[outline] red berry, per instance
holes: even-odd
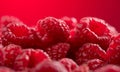
[[[19,71],[24,70],[28,69],[26,68],[30,68],[34,67],[39,63],[47,59],[49,59],[49,56],[44,52],[42,51],[44,50],[36,49],[37,50],[31,49],[24,49],[21,54],[19,54],[16,58],[14,65],[14,69],[17,70],[21,70]]]
[[[91,32],[91,35],[93,33],[94,36],[93,36],[93,38],[92,38],[92,36],[89,38],[89,35],[86,35],[86,37],[88,37],[87,39],[89,40],[89,39],[91,39],[91,38],[95,40],[92,40],[92,43],[96,43],[99,44],[101,47],[106,50],[109,45],[109,44],[111,41],[112,34],[108,26],[108,24],[103,20],[102,19],[94,18],[94,17],[85,17],[80,20],[80,24],[77,25],[77,28],[81,31],[82,30],[83,31],[84,29],[89,29],[89,32]],[[94,39],[94,37],[98,37]],[[83,26],[81,27],[81,26]],[[80,25],[80,26],[79,25]],[[91,41],[91,40],[90,40]],[[105,42],[104,42],[105,41]]]
[[[73,50],[76,50],[85,43],[89,43],[88,42],[92,43],[96,43],[98,44],[105,50],[107,49],[111,41],[112,33],[114,32],[110,29],[110,25],[107,24],[104,20],[92,17],[86,17],[81,19],[79,24],[76,25],[76,28],[75,28],[70,31],[70,35],[68,41],[71,45],[73,49],[74,48],[77,48]],[[75,52],[72,50],[71,50],[71,51]],[[104,31],[106,32],[103,32]]]
[[[19,19],[13,16],[5,16],[1,17],[1,18],[0,22],[3,27],[8,25],[10,23],[22,23]]]
[[[107,53],[108,61],[109,63],[114,64],[120,65],[120,60],[119,62],[120,58],[120,34],[115,37],[114,38],[110,44],[108,50],[107,48]]]
[[[87,65],[83,64],[84,65],[81,65],[72,71],[75,72],[90,72],[89,67]]]
[[[13,68],[14,62],[17,56],[17,55],[21,53],[21,47],[17,45],[11,44],[1,49],[0,50],[2,50],[2,57],[1,55],[2,60],[0,60],[1,65]]]
[[[70,49],[70,45],[67,43],[58,43],[58,44],[51,46],[53,47],[46,48],[46,50],[45,50],[51,58],[51,59],[56,60],[58,60],[62,58],[65,58],[69,49]]]
[[[68,72],[64,66],[59,62],[55,61],[50,61],[47,60],[43,61],[43,62],[38,64],[33,70],[32,72]]]
[[[57,19],[53,17],[46,17],[46,18],[39,21],[37,25],[37,29],[36,27],[38,36],[40,36],[41,37],[42,35],[42,42],[43,42],[47,44],[49,44],[53,43],[66,41],[67,37],[68,39],[69,33],[69,28],[67,24],[63,21],[59,19]]]
[[[105,62],[99,59],[91,59],[93,60],[89,60],[87,63],[87,65],[88,65],[90,70],[94,70],[98,68],[103,66],[104,64],[105,66]]]
[[[109,25],[104,21],[104,20],[92,17],[85,17],[80,20],[80,24],[86,24],[86,28],[88,28],[96,34],[96,35],[101,36],[109,36],[110,31],[107,26]]]
[[[20,23],[11,23],[9,24],[5,27],[3,28],[2,33],[2,44],[5,45],[11,44],[11,43],[23,46],[24,47],[31,47],[33,45],[34,37],[32,31],[32,29],[31,29],[24,24]]]
[[[74,69],[78,67],[79,66],[75,63],[77,62],[75,62],[71,59],[67,58],[64,58],[59,61],[59,62],[63,64],[66,68],[68,71],[69,72],[73,72]]]
[[[15,71],[9,68],[5,67],[0,67],[0,72],[15,72]]]
[[[94,72],[120,72],[120,67],[115,65],[107,65],[105,66],[104,66],[95,70]]]
[[[75,28],[75,27],[77,23],[77,19],[73,17],[68,17],[66,16],[61,19],[64,20],[69,27],[71,29]]]
[[[83,63],[88,61],[89,60],[98,58],[99,59],[105,60],[106,58],[106,53],[99,45],[95,44],[88,43],[86,44],[85,44],[80,48],[79,49],[76,53],[76,57],[75,55],[76,59],[76,62],[79,64],[83,64]]]

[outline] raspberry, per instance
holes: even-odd
[[[2,60],[0,60],[1,65],[0,63],[0,65],[6,66],[12,68],[13,68],[13,65],[15,60],[17,56],[17,55],[21,53],[21,47],[17,45],[11,44],[7,46],[1,49],[0,49],[2,53],[2,57],[1,55]]]
[[[10,23],[22,23],[19,19],[13,16],[5,16],[1,17],[1,18],[0,22],[3,27],[8,25]]]
[[[59,62],[63,64],[66,68],[68,71],[69,72],[73,72],[74,69],[78,67],[78,66],[72,59],[66,58],[64,58],[59,61]]]
[[[65,58],[69,49],[70,49],[70,45],[67,43],[58,43],[58,44],[51,46],[53,47],[46,48],[46,50],[45,50],[51,58],[51,59],[56,60],[58,60],[62,58]]]
[[[66,69],[60,62],[52,61],[44,60],[46,61],[42,61],[44,62],[38,64],[33,70],[32,72],[49,72],[47,71],[52,72],[68,72]]]
[[[5,67],[0,67],[0,72],[15,72],[15,71],[9,68]]]
[[[120,65],[120,60],[119,62],[120,58],[120,34],[116,36],[115,36],[111,43],[110,42],[109,49],[108,47],[106,54],[107,52],[108,61],[109,63],[114,64]]]
[[[77,27],[80,31],[84,32],[84,30],[89,29],[89,33],[93,34],[89,39],[89,35],[86,35],[85,33],[85,37],[88,37],[87,40],[91,39],[91,38],[95,40],[92,40],[92,43],[96,43],[100,45],[105,51],[109,45],[109,44],[111,41],[111,36],[112,38],[111,32],[108,26],[108,25],[104,20],[92,17],[85,17],[80,20],[80,24],[77,25]],[[96,37],[95,39],[93,38]]]
[[[65,40],[68,38],[69,34],[69,28],[67,24],[63,21],[59,19],[57,19],[53,17],[46,17],[45,19],[38,21],[36,29],[37,31],[38,36],[40,36],[41,37],[42,35],[42,42],[46,43],[46,45],[49,44],[54,43],[67,41]]]
[[[87,65],[83,64],[84,65],[81,65],[72,71],[75,72],[90,72],[89,67]]]
[[[70,51],[74,51],[75,49],[75,51],[85,43],[94,43],[99,44],[102,48],[106,50],[109,45],[110,41],[111,43],[111,38],[110,31],[108,27],[108,24],[106,23],[102,20],[97,18],[90,17],[87,17],[83,18],[79,21],[81,22],[77,24],[76,27],[77,28],[75,28],[70,31],[70,35],[68,41],[72,46],[73,50]]]
[[[75,58],[76,56],[76,62],[79,64],[81,64],[88,61],[89,60],[98,58],[99,59],[106,60],[106,53],[99,45],[90,43],[86,43],[88,44],[85,44],[80,48],[79,49],[76,53],[75,56],[76,54]]]
[[[49,56],[44,52],[42,51],[44,50],[36,49],[37,50],[31,49],[24,49],[21,54],[19,54],[16,58],[14,65],[14,69],[17,70],[27,70],[25,69],[34,67],[39,63],[47,59],[49,59]]]
[[[31,29],[24,24],[20,23],[21,24],[17,23],[11,23],[9,24],[5,27],[3,28],[2,33],[2,44],[4,45],[13,44],[11,43],[15,44],[20,45],[24,47],[31,47],[32,46],[34,41],[34,37]]]
[[[93,60],[89,60],[87,63],[87,65],[88,65],[90,70],[94,70],[98,68],[103,66],[104,64],[105,66],[105,62],[99,59],[91,59]]]
[[[87,29],[88,28],[96,34],[96,35],[101,36],[109,36],[110,31],[107,26],[109,25],[104,21],[104,20],[92,17],[85,17],[80,20],[80,24],[86,24]]]
[[[69,27],[71,29],[75,28],[75,27],[77,23],[77,19],[73,17],[68,17],[66,16],[60,19],[64,20]]]
[[[115,65],[107,65],[105,66],[104,66],[95,70],[94,72],[120,72],[120,67]]]

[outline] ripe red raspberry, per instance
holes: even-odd
[[[98,58],[99,59],[106,60],[106,53],[99,45],[90,43],[86,43],[88,44],[85,44],[80,48],[79,49],[76,53],[75,55],[76,59],[76,61],[79,65],[84,63],[88,61],[89,60]]]
[[[71,29],[75,28],[77,23],[77,19],[73,17],[68,17],[66,16],[60,19],[64,20],[69,27]]]
[[[86,35],[84,36],[88,38],[87,39],[86,41],[92,38],[93,39],[94,39],[94,40],[93,41],[92,39],[92,43],[96,43],[100,45],[102,48],[106,50],[109,45],[109,44],[111,41],[112,34],[110,29],[109,29],[108,25],[104,20],[92,17],[85,17],[81,19],[79,25],[78,23],[77,27],[80,31],[84,32],[85,29],[89,29],[89,33],[90,31],[92,35],[92,32],[94,36],[91,36],[89,39],[89,35],[84,34]],[[94,37],[96,37],[98,38],[95,38],[95,40]]]
[[[26,70],[28,68],[33,68],[34,67],[39,63],[47,59],[49,59],[49,56],[44,52],[42,51],[44,50],[36,49],[37,50],[31,49],[24,49],[21,54],[18,55],[15,60],[14,67],[15,70],[21,70],[19,71],[24,70]]]
[[[15,72],[15,71],[9,68],[5,67],[0,67],[0,72]]]
[[[68,72],[64,66],[59,62],[55,61],[50,61],[47,60],[43,61],[43,62],[38,64],[33,70],[32,72]]]
[[[70,31],[70,35],[68,41],[71,45],[74,50],[76,50],[80,47],[85,43],[94,43],[99,44],[102,48],[106,50],[108,48],[109,44],[111,41],[111,32],[109,28],[107,23],[104,21],[100,19],[91,17],[84,17],[86,18],[82,18],[78,24],[77,22],[76,28],[75,28]],[[74,49],[75,48],[77,49]]]
[[[120,72],[120,67],[116,65],[107,65],[105,66],[104,66],[95,70],[94,72]]]
[[[2,33],[2,44],[4,45],[13,44],[11,43],[15,44],[20,45],[24,47],[29,47],[33,46],[34,40],[34,36],[32,30],[33,29],[31,29],[24,24],[20,23],[11,23],[9,24],[5,27],[3,28]]]
[[[110,42],[109,49],[108,47],[106,54],[107,52],[108,61],[109,63],[114,64],[120,65],[120,60],[119,62],[120,58],[120,34],[116,36],[115,36],[111,43]]]
[[[103,20],[98,18],[90,17],[85,17],[80,20],[80,24],[86,24],[86,28],[88,28],[96,34],[96,35],[101,36],[109,36],[110,31],[107,26],[109,25]]]
[[[5,47],[0,49],[2,53],[1,58],[3,60],[0,60],[0,65],[5,66],[12,68],[13,68],[14,62],[17,56],[17,55],[21,53],[21,47],[17,45],[11,44],[7,46],[5,46]]]
[[[105,65],[105,62],[99,59],[93,59],[91,60],[90,60],[86,63],[89,67],[90,70],[94,70]]]
[[[65,58],[69,49],[70,49],[70,45],[67,43],[59,43],[54,45],[51,47],[45,49],[47,50],[45,50],[51,58],[51,59],[56,60],[58,60],[62,58]]]
[[[45,17],[47,18],[38,21],[36,29],[37,30],[38,38],[40,36],[41,37],[42,35],[42,41],[47,44],[55,43],[58,42],[62,42],[66,41],[69,35],[69,26],[63,21],[59,19],[57,19],[53,17]]]
[[[72,71],[75,72],[90,72],[89,68],[86,64],[82,64],[84,65],[81,65]]]
[[[74,69],[78,67],[79,66],[75,63],[77,62],[75,62],[71,59],[67,58],[64,58],[59,61],[59,62],[63,64],[66,68],[68,71],[69,72],[73,72]]]
[[[13,16],[5,16],[1,17],[1,18],[0,22],[2,26],[2,27],[6,26],[10,23],[22,23],[22,21],[21,21],[17,18]]]

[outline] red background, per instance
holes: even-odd
[[[75,18],[79,19],[86,16],[91,16],[101,18],[105,20],[112,25],[116,27],[119,32],[120,32],[120,25],[119,27],[120,21],[120,1],[118,0],[0,0],[0,17],[4,15],[10,15],[15,16],[19,18],[24,22],[27,24],[32,25],[36,23],[36,22],[39,18],[43,18],[47,16],[52,16],[60,18],[60,17],[64,16],[77,17]]]

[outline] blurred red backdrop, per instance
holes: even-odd
[[[86,16],[91,16],[101,18],[105,20],[112,25],[116,27],[119,32],[120,32],[120,25],[119,27],[120,21],[120,0],[0,0],[0,17],[4,15],[10,15],[15,16],[19,18],[24,22],[29,25],[35,25],[36,21],[41,18],[43,18],[47,16],[52,16],[60,18],[60,17],[64,16],[77,17],[75,18],[79,19]]]

